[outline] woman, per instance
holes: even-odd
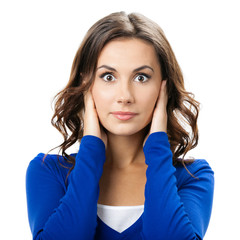
[[[59,146],[63,156],[40,154],[30,162],[27,172],[26,182],[29,222],[34,239],[112,239],[150,240],[165,239],[202,239],[206,233],[211,213],[214,181],[213,172],[205,160],[183,160],[186,153],[198,144],[197,120],[199,108],[198,102],[185,90],[182,73],[166,37],[158,25],[140,14],[131,14],[127,15],[123,12],[111,14],[100,20],[91,27],[77,51],[73,64],[70,79],[66,87],[58,94],[52,124],[64,135],[64,142]],[[78,140],[82,141],[78,153],[67,155],[66,150]]]

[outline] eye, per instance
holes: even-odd
[[[102,78],[104,81],[109,82],[116,80],[116,78],[114,77],[112,73],[105,73],[101,75],[100,78]]]
[[[146,74],[138,74],[135,79],[136,80],[141,83],[143,83],[147,82],[150,78],[150,76]]]

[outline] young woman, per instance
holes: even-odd
[[[111,240],[119,239],[144,240],[159,240],[203,239],[209,223],[213,198],[214,179],[212,170],[206,161],[200,159],[184,160],[186,153],[197,145],[198,141],[197,121],[199,105],[190,93],[185,90],[182,73],[171,48],[163,32],[157,24],[140,14],[127,14],[121,12],[111,14],[100,20],[90,28],[76,54],[73,64],[70,79],[67,85],[57,96],[52,124],[63,134],[64,142],[60,145],[61,155],[45,154],[41,153],[30,162],[26,177],[26,185],[29,221],[34,239],[71,240]],[[80,140],[80,147],[78,153],[68,155],[65,150]]]

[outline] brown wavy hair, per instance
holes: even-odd
[[[127,14],[124,12],[117,12],[109,15],[96,22],[88,31],[83,40],[77,52],[73,61],[69,82],[65,88],[55,96],[55,111],[51,121],[53,126],[63,135],[64,141],[59,147],[59,151],[66,161],[72,164],[69,174],[74,167],[76,159],[65,151],[77,141],[80,141],[83,136],[83,117],[84,103],[83,92],[90,87],[94,80],[97,62],[100,53],[104,46],[110,41],[117,38],[136,38],[141,39],[150,43],[154,46],[160,63],[163,79],[167,79],[167,89],[169,98],[167,106],[168,121],[167,126],[167,131],[173,156],[173,163],[174,165],[180,162],[185,163],[184,157],[188,151],[196,147],[198,140],[198,132],[197,121],[199,110],[199,103],[195,100],[193,94],[185,90],[183,75],[172,49],[162,30],[156,23],[144,16],[138,13]],[[88,79],[86,85],[82,80]]]

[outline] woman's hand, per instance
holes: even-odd
[[[144,140],[143,145],[144,146],[147,139],[150,134],[156,132],[160,132],[160,131],[168,133],[167,132],[167,106],[168,100],[167,89],[166,84],[167,80],[163,80],[160,88],[159,94],[153,114],[151,125],[149,133],[147,135]]]
[[[95,136],[99,138],[104,142],[106,148],[107,146],[107,136],[103,129],[103,128],[99,122],[98,114],[97,113],[95,103],[92,94],[91,89],[92,91],[92,87],[90,87],[88,91],[84,93],[84,103],[85,107],[84,120],[84,129],[83,136],[87,135],[91,135]]]

